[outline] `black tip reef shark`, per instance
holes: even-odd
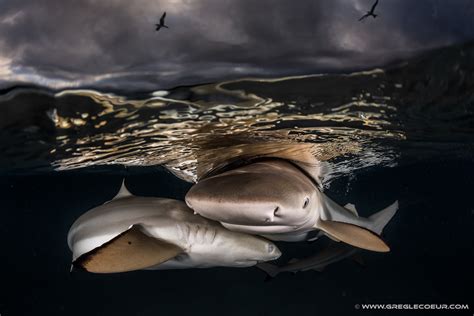
[[[156,31],[159,31],[162,27],[166,28],[170,28],[169,27],[165,25],[165,21],[166,13],[165,11],[160,19],[159,24],[155,24],[156,26]]]
[[[359,21],[361,21],[370,16],[372,16],[374,18],[378,17],[376,16],[378,15],[374,13],[375,9],[378,4],[379,0],[376,0],[376,1],[373,5],[370,11],[366,11],[368,12],[360,18]]]
[[[87,212],[77,219],[70,229],[68,236],[68,244],[73,253],[73,267],[95,273],[113,273],[144,269],[150,270],[163,269],[203,268],[219,266],[234,267],[248,267],[264,261],[274,260],[280,256],[281,252],[272,242],[260,237],[227,230],[218,223],[194,214],[182,201],[160,198],[134,196],[123,186],[114,199]]]
[[[359,217],[333,201],[319,190],[313,179],[291,162],[283,160],[270,159],[257,162],[205,178],[192,187],[186,196],[186,203],[197,213],[209,219],[221,222],[223,226],[233,231],[251,234],[261,235],[271,240],[295,241],[306,240],[309,232],[313,230],[320,231],[332,239],[344,242],[353,246],[368,250],[379,252],[389,252],[389,247],[372,228],[375,224],[373,218],[367,218]]]

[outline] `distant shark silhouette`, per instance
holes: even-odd
[[[359,21],[361,21],[370,16],[372,16],[374,18],[378,17],[376,16],[378,15],[374,13],[375,9],[378,4],[379,0],[376,0],[376,1],[373,5],[370,11],[366,11],[368,12],[360,18]]]
[[[166,12],[164,12],[160,19],[159,24],[155,24],[156,26],[156,31],[159,31],[162,27],[166,28],[170,28],[169,27],[165,25],[165,22]]]

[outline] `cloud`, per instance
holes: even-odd
[[[356,20],[373,4],[367,0],[302,0],[298,1],[276,0],[153,0],[120,1],[116,0],[41,0],[6,1],[0,2],[0,57],[9,61],[9,78],[5,66],[1,73],[2,79],[15,78],[15,74],[22,73],[23,78],[46,78],[76,85],[81,82],[94,82],[94,78],[113,77],[120,73],[142,74],[148,80],[164,85],[223,78],[231,76],[292,74],[369,67],[381,64],[407,53],[474,38],[473,6],[470,0],[443,1],[435,0],[420,0],[380,1],[378,8],[379,18],[361,23]],[[170,28],[156,33],[153,26],[164,10],[168,12],[167,21]]]

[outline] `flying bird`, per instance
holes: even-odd
[[[370,11],[366,11],[368,12],[360,18],[359,21],[361,21],[370,16],[372,16],[374,18],[378,17],[376,16],[378,15],[374,13],[375,9],[378,4],[379,0],[376,0],[376,1],[373,5]]]
[[[166,12],[164,12],[160,19],[159,24],[155,24],[156,26],[156,31],[159,31],[162,27],[166,28],[170,28],[169,27],[165,25],[165,22]]]

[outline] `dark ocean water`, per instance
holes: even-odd
[[[393,311],[389,314],[416,315],[473,315],[474,206],[472,196],[474,181],[474,44],[469,44],[441,49],[387,68],[351,74],[337,74],[268,79],[248,79],[124,95],[117,92],[86,90],[53,91],[36,87],[11,87],[0,94],[0,194],[1,198],[0,229],[2,243],[0,315],[309,315],[388,314],[384,311],[356,310],[355,303],[407,303],[470,304],[470,311]],[[340,204],[353,203],[364,217],[399,199],[400,209],[383,233],[392,250],[387,254],[363,252],[365,267],[348,260],[334,264],[321,273],[315,271],[282,274],[268,282],[264,273],[256,268],[238,269],[225,268],[159,271],[142,271],[111,275],[99,275],[69,272],[71,256],[66,240],[69,227],[79,215],[115,196],[123,176],[133,194],[182,199],[194,181],[214,167],[237,156],[265,155],[282,148],[290,150],[292,158],[309,156],[324,163],[321,178],[325,193]],[[279,262],[312,253],[319,245],[304,243],[279,243],[284,254]]]

